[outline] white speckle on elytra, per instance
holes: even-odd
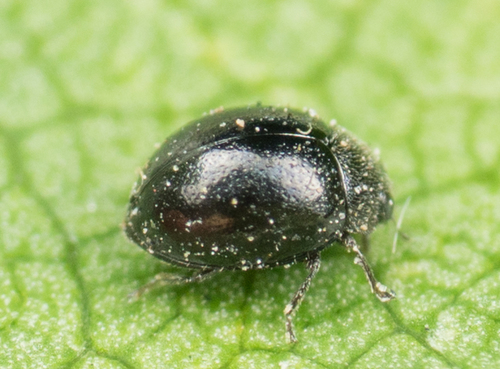
[[[235,124],[236,122],[236,125],[240,128],[244,128],[245,126],[245,121],[242,119],[236,119]]]
[[[310,117],[317,118],[319,117],[317,113],[314,109],[308,109],[308,113]]]
[[[225,107],[221,106],[214,109],[211,109],[209,112],[210,115],[214,115],[214,114],[223,112]]]

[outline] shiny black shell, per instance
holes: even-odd
[[[192,268],[213,269],[255,269],[289,264],[306,259],[309,252],[322,250],[346,234],[358,233],[369,234],[379,222],[389,219],[392,213],[392,203],[387,176],[370,150],[341,127],[333,123],[325,125],[312,110],[300,111],[287,108],[263,107],[258,105],[238,109],[214,111],[190,123],[165,141],[143,169],[140,177],[132,193],[125,223],[125,231],[129,238],[153,255],[170,263]]]

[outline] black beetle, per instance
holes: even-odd
[[[393,203],[389,190],[389,181],[381,165],[369,149],[333,121],[329,126],[323,123],[313,110],[298,111],[287,108],[263,107],[258,105],[229,110],[217,109],[187,125],[164,142],[142,171],[132,193],[124,227],[128,237],[151,254],[167,262],[188,268],[200,269],[194,276],[184,277],[163,273],[156,276],[154,280],[134,293],[133,298],[154,287],[167,284],[200,281],[221,270],[243,270],[267,268],[304,261],[310,273],[285,308],[287,339],[292,342],[296,341],[292,323],[292,317],[320,266],[320,251],[337,241],[356,254],[355,263],[362,266],[372,290],[382,302],[395,298],[395,293],[376,280],[352,234],[370,235],[376,225],[391,218]]]

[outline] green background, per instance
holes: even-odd
[[[162,1],[4,0],[0,2],[0,368],[298,368],[489,368],[500,367],[500,144],[500,2],[495,0],[345,1]],[[223,273],[201,284],[162,288],[129,305],[125,296],[161,271],[175,271],[127,241],[120,230],[133,181],[159,141],[183,124],[222,104],[227,108],[257,102],[314,108],[325,120],[334,119],[379,150],[392,181],[398,214],[407,196],[413,196],[402,227],[412,238],[400,241],[395,254],[391,253],[394,224],[383,225],[374,233],[368,258],[380,280],[398,292],[398,299],[383,305],[372,295],[360,268],[353,264],[353,257],[336,245],[323,253],[323,265],[295,319],[299,344],[285,343],[283,307],[307,273],[302,265],[265,271]]]

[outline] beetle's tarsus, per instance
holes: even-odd
[[[379,282],[377,282],[375,286],[375,293],[379,300],[383,302],[387,302],[395,298],[396,298],[396,296],[395,292]]]
[[[287,317],[286,324],[286,337],[287,343],[293,344],[294,343],[298,342],[298,341],[295,335],[291,317]]]

